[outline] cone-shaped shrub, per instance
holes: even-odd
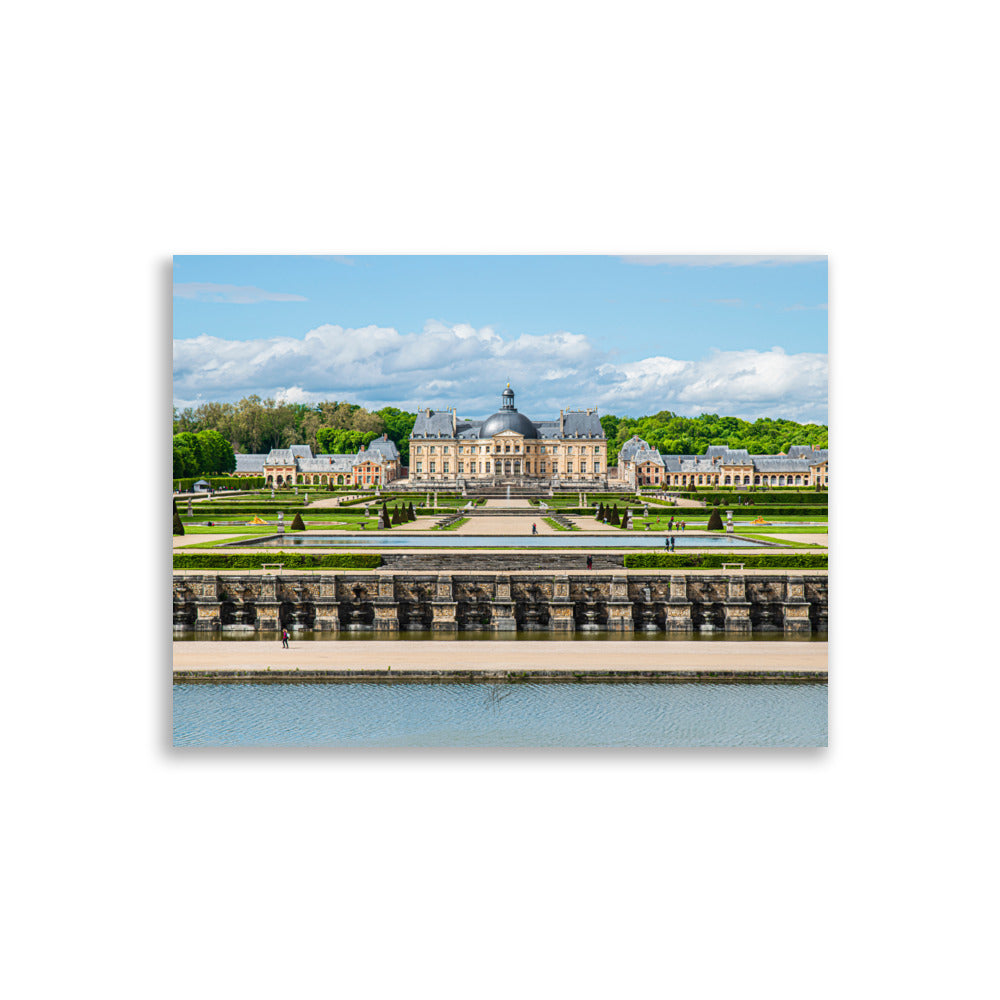
[[[617,504],[615,504],[612,509],[611,517],[609,523],[615,526],[620,526],[621,520],[617,506]]]
[[[718,508],[714,508],[710,516],[707,526],[707,530],[723,530],[723,524],[719,509]]]
[[[395,506],[391,515],[391,522],[393,525],[397,525],[401,524],[399,510],[398,506]]]
[[[185,533],[184,527],[179,514],[176,510],[176,503],[173,514],[173,535],[178,536],[183,536]]]
[[[383,501],[379,519],[379,528],[390,528],[391,524],[390,517],[388,513],[385,501]]]
[[[630,513],[627,505],[624,509],[622,517],[622,528],[627,529],[631,527],[630,520]]]
[[[599,502],[599,506],[597,516],[597,520],[603,522],[605,518],[605,510],[603,502]]]
[[[305,526],[300,513],[301,512],[297,512],[290,526],[290,530],[295,531],[301,531],[305,530]]]
[[[416,517],[414,509],[412,499],[409,504],[408,513],[408,518],[411,522],[416,520]]]

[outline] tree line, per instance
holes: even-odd
[[[317,404],[281,403],[252,394],[236,403],[205,403],[196,408],[174,409],[174,477],[219,474],[233,470],[235,461],[226,467],[232,453],[267,453],[272,449],[308,444],[315,454],[351,454],[384,433],[398,445],[403,465],[409,465],[409,437],[417,415],[389,406],[372,412],[358,404],[328,400]],[[747,449],[750,454],[777,454],[796,444],[827,448],[828,426],[813,423],[803,424],[783,419],[761,418],[753,422],[711,414],[685,418],[666,410],[637,418],[606,415],[600,418],[608,443],[608,466],[616,465],[621,446],[636,433],[664,454],[703,454],[711,444]],[[206,431],[216,432],[230,448],[224,454],[216,438],[202,438]],[[182,438],[179,449],[183,471],[178,471],[178,437]],[[205,466],[192,471],[191,462]]]
[[[218,432],[229,441],[237,453],[264,454],[275,448],[287,448],[293,445],[309,445],[314,454],[342,454],[353,453],[384,433],[397,444],[404,465],[408,463],[408,440],[417,415],[388,406],[374,412],[349,402],[325,401],[315,405],[281,402],[252,395],[233,403],[208,402],[195,408],[173,409],[173,434],[196,433],[210,429]]]
[[[716,414],[703,414],[697,417],[681,417],[665,409],[654,415],[635,418],[607,415],[600,418],[608,443],[608,466],[616,465],[621,447],[635,434],[664,454],[704,454],[710,445],[719,445],[734,449],[745,449],[752,455],[787,453],[791,445],[809,445],[826,449],[828,445],[828,426],[812,423],[802,424],[786,419],[759,418],[752,423],[736,417],[721,417]]]

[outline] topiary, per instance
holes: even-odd
[[[615,526],[620,526],[621,520],[617,506],[617,504],[615,504],[612,509],[612,511],[609,523]]]
[[[290,526],[290,530],[295,531],[301,531],[305,530],[305,525],[301,517],[301,513],[297,512]]]
[[[401,523],[399,511],[399,507],[395,506],[391,515],[391,523],[394,525],[398,525]]]
[[[173,536],[183,536],[185,533],[184,527],[179,514],[176,509],[176,502],[174,502],[173,519]]]
[[[408,520],[412,522],[416,520],[416,516],[415,514],[412,499],[409,504],[408,511]]]
[[[707,526],[707,530],[723,530],[723,524],[720,512],[718,508],[714,508],[710,516]]]

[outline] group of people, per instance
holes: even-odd
[[[686,531],[686,521],[677,520],[677,530]],[[674,530],[674,518],[672,515],[669,520],[667,530],[670,531]]]

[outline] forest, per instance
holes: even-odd
[[[174,409],[174,477],[228,473],[234,466],[233,452],[258,454],[302,443],[310,446],[314,454],[351,454],[385,432],[397,445],[404,465],[409,465],[409,437],[417,415],[390,406],[373,411],[349,402],[325,401],[316,405],[282,403],[252,395],[233,403],[205,403],[196,408]],[[599,418],[608,440],[608,466],[616,465],[621,445],[636,433],[665,454],[703,454],[710,444],[747,449],[752,454],[777,454],[796,444],[828,447],[828,426],[813,423],[801,424],[785,419],[760,418],[753,422],[712,414],[684,418],[665,409],[654,415],[635,418],[606,415]]]

